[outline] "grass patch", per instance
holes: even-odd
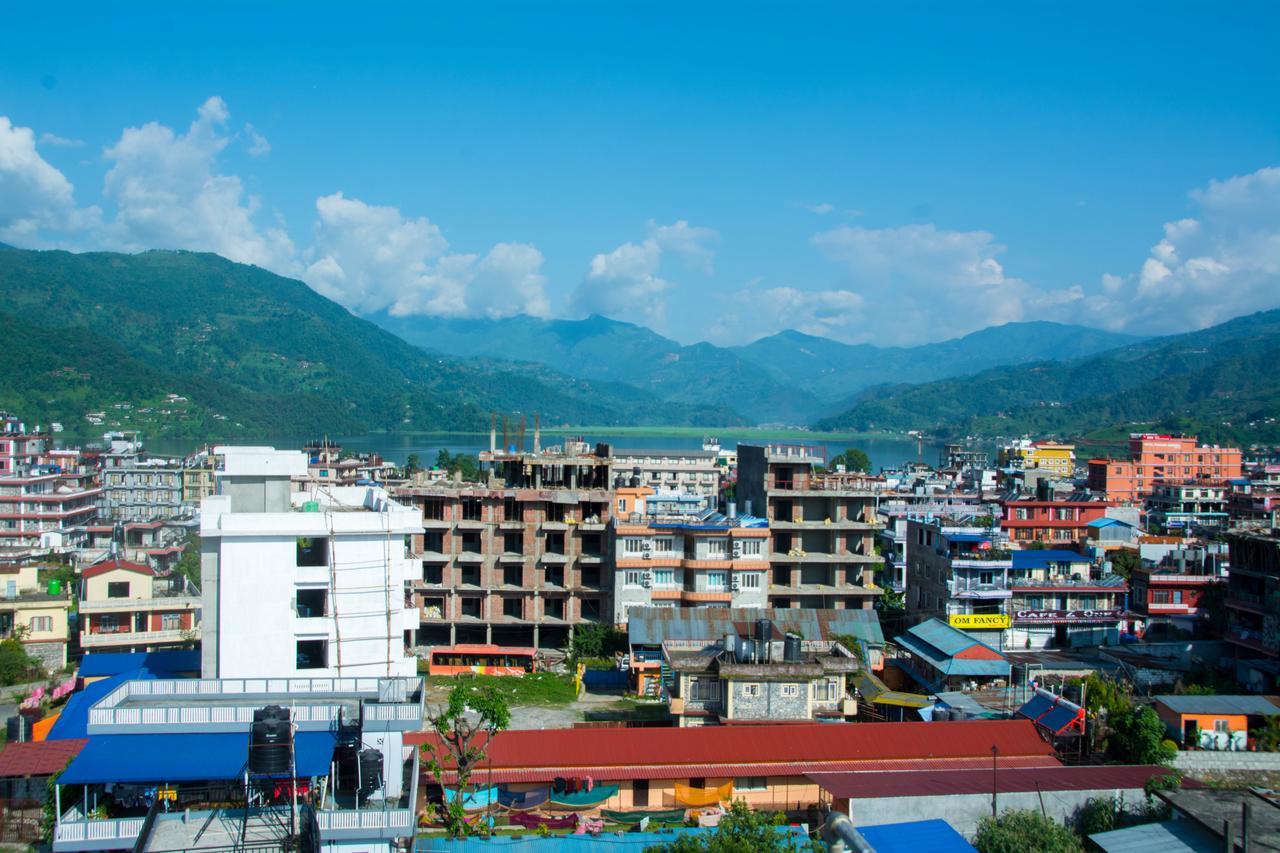
[[[548,672],[540,672],[516,676],[476,675],[450,676],[430,676],[427,684],[447,689],[467,678],[479,686],[491,686],[505,698],[510,706],[550,706],[570,704],[577,699],[572,677]]]

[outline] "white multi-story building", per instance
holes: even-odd
[[[407,653],[408,633],[418,625],[418,612],[406,608],[406,581],[413,576],[405,538],[423,531],[420,513],[393,501],[378,487],[333,487],[316,484],[293,492],[290,480],[308,473],[305,454],[266,447],[227,447],[214,450],[220,458],[218,493],[203,500],[201,510],[203,617],[203,676],[209,678],[312,676],[412,676],[417,662]]]

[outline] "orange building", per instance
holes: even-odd
[[[1104,493],[1109,500],[1120,502],[1138,502],[1151,495],[1157,485],[1168,483],[1199,483],[1221,485],[1227,480],[1242,477],[1242,457],[1240,449],[1197,445],[1196,437],[1145,433],[1131,435],[1129,441],[1129,460],[1094,458],[1088,462],[1088,485],[1091,490]]]

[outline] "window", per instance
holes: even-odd
[[[688,786],[691,788],[701,789],[706,787],[706,781],[705,777],[693,777],[688,780]]]
[[[521,598],[509,597],[503,599],[503,615],[506,617],[517,618],[522,618],[523,614],[522,602]]]
[[[624,573],[624,586],[633,588],[642,586],[645,573],[641,570],[626,570]]]
[[[746,572],[738,574],[740,589],[757,590],[761,587],[761,573],[757,572]]]
[[[104,632],[116,632],[120,627],[117,615],[113,614],[103,614],[96,619],[99,631]]]
[[[760,697],[760,684],[756,683],[747,683],[743,685],[742,694],[745,697]]]
[[[296,646],[296,666],[298,670],[321,669],[327,668],[327,640],[298,640]]]
[[[728,573],[721,571],[714,571],[706,573],[706,589],[709,591],[725,591],[728,587]]]
[[[639,538],[625,538],[623,541],[624,553],[629,554],[640,554],[643,549],[643,540]]]
[[[125,581],[123,582],[109,582],[107,585],[107,598],[129,598],[129,582]]]
[[[309,589],[298,589],[296,593],[296,615],[300,618],[315,618],[327,615],[327,589],[319,588],[311,588]]]
[[[30,619],[30,629],[32,633],[51,632],[53,628],[51,616],[37,616]]]
[[[462,516],[463,520],[478,521],[482,520],[482,511],[483,507],[481,499],[477,498],[464,498],[462,501]]]
[[[799,696],[799,685],[792,683],[782,684],[780,688],[780,696],[784,698],[795,698]]]
[[[443,578],[444,568],[443,564],[423,562],[422,567],[423,579],[424,583],[434,585],[439,585],[443,584]]]
[[[423,502],[422,509],[424,520],[444,520],[445,516],[444,511],[444,501],[437,499],[428,499]]]
[[[762,552],[762,545],[761,541],[757,539],[745,540],[741,542],[741,551],[744,556],[759,556]]]
[[[516,500],[512,497],[505,497],[503,500],[503,520],[508,521],[521,521],[521,515]]]
[[[296,542],[296,565],[300,567],[322,567],[328,565],[328,539],[321,537],[299,537]]]
[[[728,552],[728,540],[720,537],[706,540],[706,552],[710,558],[724,557]]]
[[[662,553],[671,553],[675,551],[674,538],[672,537],[660,537],[655,540],[655,550]]]
[[[507,586],[523,586],[523,565],[506,565],[502,567],[502,583]]]
[[[167,631],[182,630],[181,614],[162,614],[161,619],[161,629]]]
[[[691,679],[690,686],[691,700],[705,702],[714,701],[719,698],[719,685],[718,681],[712,678],[695,678]]]
[[[829,679],[815,685],[815,701],[828,702],[834,702],[840,698],[839,685],[838,679]]]
[[[674,569],[658,569],[654,571],[654,586],[660,589],[670,589],[676,586]]]
[[[755,777],[739,777],[734,780],[734,789],[738,791],[759,791],[768,790],[767,777],[759,776]]]
[[[423,552],[442,553],[444,550],[443,541],[443,533],[436,531],[429,531],[423,534]]]

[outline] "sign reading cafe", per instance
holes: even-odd
[[[1118,609],[1088,609],[1086,610],[1021,610],[1015,611],[1013,617],[1015,621],[1024,622],[1076,622],[1117,620],[1121,618],[1123,612]]]

